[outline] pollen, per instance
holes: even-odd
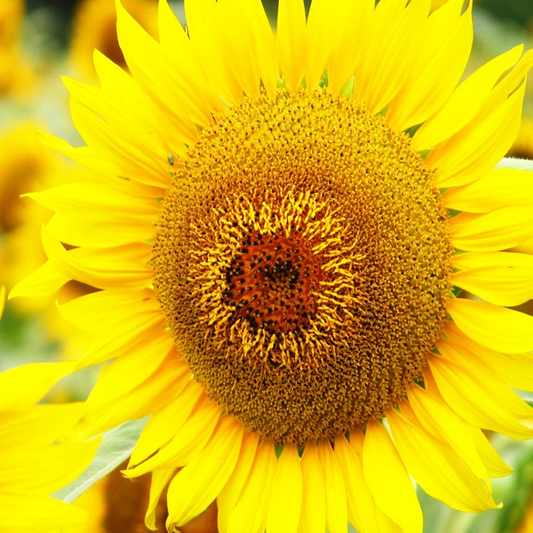
[[[430,172],[425,168],[422,157],[411,148],[408,135],[391,131],[383,117],[370,115],[353,100],[321,91],[315,93],[279,91],[276,95],[245,99],[234,107],[215,117],[213,125],[200,131],[200,139],[183,158],[174,160],[173,181],[162,204],[153,246],[152,263],[156,295],[179,350],[210,397],[250,429],[278,443],[305,444],[309,439],[330,438],[382,417],[387,409],[404,399],[409,385],[420,378],[446,321],[445,300],[450,296],[451,248],[446,213]]]

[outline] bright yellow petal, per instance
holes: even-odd
[[[376,506],[365,478],[361,458],[344,436],[338,436],[335,440],[335,452],[343,473],[346,486],[348,510],[350,521],[358,531],[382,533],[401,533],[399,526],[393,522]],[[358,432],[354,431],[350,433],[350,442],[358,439]],[[361,433],[361,441],[363,437]]]
[[[484,214],[478,214],[462,213],[450,219],[449,224],[451,239],[454,246],[460,250],[478,252],[490,252],[508,249],[518,245],[530,238],[533,232],[533,208],[523,206],[513,206],[503,208]]]
[[[304,76],[307,59],[306,24],[306,19],[304,3],[302,0],[280,0],[278,6],[277,29],[277,40],[280,68],[282,72],[288,88],[294,91],[298,89]]]
[[[205,398],[205,393],[202,388],[195,380],[190,380],[184,387],[176,399],[172,402],[170,402],[150,417],[137,442],[130,458],[128,468],[133,468],[147,459],[168,444],[187,421],[191,415],[201,398]],[[208,424],[208,419],[204,420],[206,427]]]
[[[532,419],[532,410],[504,383],[496,376],[479,365],[475,365],[471,371],[456,361],[448,358],[435,356],[430,359],[429,365],[440,392],[448,405],[460,416],[474,426],[499,432],[518,440],[531,438],[533,431],[523,423],[530,423],[526,418]],[[451,347],[447,347],[446,353],[451,354]]]
[[[494,477],[504,477],[513,472],[513,468],[507,465],[498,454],[481,429],[473,428],[472,434],[475,441],[477,450],[482,460],[486,467],[489,476]]]
[[[332,51],[327,62],[328,87],[333,93],[344,91],[350,79],[354,88],[359,84],[353,84],[354,74],[364,53],[368,48],[367,44],[372,37],[372,21],[374,17],[374,10],[375,4],[373,0],[360,0],[356,2],[348,2],[347,9],[344,13],[344,24],[339,30],[339,37],[335,41],[335,47]]]
[[[348,13],[349,2],[345,0],[314,0],[310,7],[307,25],[307,62],[305,78],[308,89],[315,90],[318,86],[333,51],[338,48],[338,44],[343,33],[343,26]]]
[[[167,50],[160,46],[127,12],[117,1],[117,34],[120,45],[129,68],[135,78],[153,101],[170,116],[174,118],[173,122],[178,128],[181,123],[182,137],[193,141],[197,139],[197,133],[195,124],[206,125],[211,123],[211,112],[221,107],[209,86],[201,85],[201,79],[191,77],[194,72],[187,71],[179,62],[167,56]],[[166,73],[164,77],[160,76],[162,72]],[[180,53],[180,48],[175,52]]]
[[[474,341],[493,350],[505,353],[525,353],[533,350],[533,317],[513,310],[478,301],[463,299],[451,299],[447,304],[447,309],[459,329]]]
[[[185,524],[205,510],[216,497],[227,481],[233,470],[238,459],[243,433],[243,427],[240,423],[229,417],[224,417],[219,420],[218,425],[206,446],[193,461],[178,472],[170,484],[167,495],[169,515],[167,519],[167,528],[178,527]]]
[[[48,261],[29,276],[20,281],[10,292],[9,299],[19,297],[38,297],[49,296],[56,293],[70,278],[59,271],[53,262]]]
[[[471,433],[471,427],[467,424],[444,403],[419,386],[415,385],[409,389],[408,394],[409,403],[416,417],[420,422],[421,426],[428,434],[450,446],[467,465],[475,476],[490,486],[490,480],[486,470],[477,452],[475,441]]]
[[[402,3],[395,0],[383,0],[377,5],[374,16],[368,22],[372,25],[368,34],[370,38],[368,42],[363,45],[362,59],[357,66],[354,89],[354,97],[361,102],[366,102],[366,108],[372,113],[377,113],[383,110],[398,92],[408,75],[414,60],[419,53],[422,45],[421,37],[430,9],[430,0],[417,0],[412,2],[406,7]]]
[[[198,455],[208,443],[218,423],[221,413],[220,407],[214,402],[204,397],[194,407],[193,411],[184,423],[175,430],[171,440],[154,455],[138,465],[123,472],[128,477],[137,477],[156,469],[167,468],[173,468],[186,465],[195,460]],[[163,444],[164,436],[159,443],[160,435],[153,436],[154,445]]]
[[[528,171],[509,169],[493,169],[484,176],[472,183],[462,187],[452,187],[445,191],[442,197],[443,204],[450,209],[475,213],[485,213],[505,207],[518,206],[533,206],[533,178],[532,173]]]
[[[299,533],[323,533],[326,529],[326,490],[323,469],[319,458],[316,444],[313,442],[306,444],[303,455],[301,464],[303,483],[303,492],[300,522],[298,529]]]
[[[479,344],[463,334],[455,324],[448,324],[445,330],[445,334],[448,342],[456,347],[457,351],[466,351],[468,358],[472,358],[491,367],[496,375],[500,376],[513,388],[530,391],[533,391],[533,354],[529,352],[521,354],[508,354],[494,351]]]
[[[0,409],[4,410],[21,408],[35,404],[45,396],[56,382],[74,370],[74,362],[61,362],[59,363],[34,363],[17,366],[13,368],[0,373]]]
[[[389,105],[386,116],[389,123],[394,130],[400,131],[423,122],[441,108],[450,95],[462,76],[470,54],[473,37],[471,6],[470,2],[467,10],[463,13],[464,0],[450,0],[440,9],[432,13],[424,26],[424,32],[420,41],[418,55],[409,67],[408,76],[401,89]]]
[[[258,449],[259,437],[258,433],[245,433],[243,437],[239,458],[234,470],[225,486],[221,490],[217,499],[218,515],[218,529],[220,533],[226,533],[233,512],[240,496],[251,472]]]
[[[79,526],[87,519],[87,511],[65,503],[50,497],[44,497],[0,492],[0,514],[1,518],[0,527],[0,533],[41,533],[59,528]]]
[[[145,524],[148,529],[152,530],[156,530],[156,512],[160,498],[165,488],[170,480],[174,475],[175,469],[170,469],[166,470],[156,470],[152,472],[152,476],[150,488],[149,502],[148,505],[145,518]]]
[[[348,521],[346,494],[346,489],[342,473],[339,462],[329,442],[322,439],[318,445],[318,453],[324,476],[326,495],[326,528],[329,533],[342,533],[346,531],[346,525]]]
[[[135,289],[142,289],[152,284],[153,273],[148,264],[152,246],[148,243],[133,243],[111,248],[100,249],[96,248],[77,248],[67,251],[55,237],[44,228],[43,233],[43,245],[49,259],[57,265],[59,271],[64,275],[97,288],[106,289],[128,288]]]
[[[95,439],[89,442],[55,444],[33,449],[3,449],[0,461],[0,490],[15,490],[20,493],[44,496],[49,495],[64,487],[83,473],[92,460],[100,443],[100,439]]]
[[[516,90],[509,98],[492,110],[488,111],[481,122],[473,122],[432,150],[425,162],[431,168],[436,168],[435,175],[437,185],[441,187],[459,186],[470,183],[487,173],[497,164],[510,148],[518,133],[520,124],[525,86]]]
[[[412,424],[404,417],[393,409],[389,409],[387,416],[395,443],[401,456],[409,471],[421,487],[431,496],[456,509],[467,512],[478,512],[497,507],[490,494],[490,487],[474,475],[468,464],[455,454],[451,447],[433,437],[418,427]]]
[[[296,533],[298,527],[302,505],[302,469],[297,447],[293,445],[285,445],[281,454],[277,461],[277,465],[271,497],[267,513],[267,530],[272,533],[287,533],[292,532]]]
[[[492,304],[504,306],[516,306],[525,302],[533,297],[533,256],[509,252],[496,252],[492,253],[468,253],[457,255],[454,259],[454,268],[460,269],[449,278],[453,284],[475,295]]]
[[[400,526],[405,533],[420,533],[423,528],[423,520],[422,513],[413,484],[398,452],[386,430],[381,423],[376,421],[368,423],[363,446],[362,462],[366,480],[376,503],[387,516]]]
[[[471,120],[478,112],[496,83],[503,73],[515,65],[521,56],[523,46],[519,46],[495,58],[484,65],[471,75],[456,88],[447,102],[417,130],[412,140],[412,148],[418,151],[422,151],[434,146],[455,134]]]
[[[202,64],[206,66],[205,70],[215,91],[222,96],[224,100],[231,104],[241,99],[244,93],[227,60],[227,48],[216,23],[220,16],[217,2],[210,0],[186,0],[184,4],[187,23],[187,30],[190,37],[194,52],[198,55]]]
[[[135,350],[129,350],[126,357],[119,357],[103,370],[99,375],[98,380],[91,393],[92,403],[106,402],[128,393],[155,372],[169,354],[174,355],[174,343],[170,335],[155,335],[155,342],[143,343]],[[182,368],[182,373],[189,373],[187,366],[184,362]],[[138,331],[138,336],[143,337],[143,331]],[[164,328],[160,328],[163,333]]]
[[[106,398],[90,395],[87,401],[87,413],[80,425],[79,437],[84,437],[97,434],[117,426],[127,421],[143,418],[174,399],[182,388],[181,380],[189,379],[188,370],[183,364],[173,360],[167,360],[155,372],[139,385],[121,396],[110,401]]]
[[[258,447],[253,466],[229,520],[227,533],[262,533],[266,526],[266,515],[271,495],[277,462],[273,444],[269,441],[262,441]]]
[[[55,442],[59,436],[63,436],[70,432],[82,415],[85,409],[83,403],[72,403],[68,404],[42,404],[27,406],[18,406],[14,409],[5,410],[1,411],[0,439],[3,449],[17,448],[19,450],[30,447],[38,447]]]

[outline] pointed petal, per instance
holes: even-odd
[[[520,312],[483,302],[464,299],[450,299],[447,304],[447,309],[456,324],[463,333],[476,342],[491,349],[505,353],[525,353],[533,350],[533,317]]]
[[[401,527],[405,533],[421,533],[423,528],[422,512],[414,488],[407,471],[388,433],[380,422],[370,422],[367,426],[363,447],[362,461],[366,480],[371,490],[375,501],[382,511]]]
[[[296,533],[299,522],[302,505],[302,469],[297,447],[293,445],[285,445],[281,455],[278,459],[272,492],[267,514],[267,530],[271,533],[288,533],[292,532]]]
[[[170,484],[167,495],[169,514],[167,521],[167,528],[178,527],[185,524],[205,510],[215,499],[233,471],[239,454],[243,432],[243,427],[240,423],[229,417],[222,417],[219,422],[207,445],[194,460],[179,471]]]

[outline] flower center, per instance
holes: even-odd
[[[383,416],[386,410],[404,398],[408,386],[420,377],[441,333],[450,286],[452,248],[448,236],[445,209],[420,156],[411,149],[408,136],[392,132],[382,117],[368,114],[352,100],[324,92],[279,93],[245,100],[216,119],[214,125],[202,131],[198,142],[180,163],[162,206],[153,245],[154,289],[178,348],[209,395],[247,427],[276,442],[303,444],[312,438],[330,438]]]

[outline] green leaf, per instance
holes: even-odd
[[[520,170],[533,171],[533,160],[526,159],[510,158],[505,158],[500,161],[496,167],[497,168],[515,169]]]
[[[68,503],[72,502],[99,480],[115,469],[130,456],[145,425],[148,418],[138,420],[129,421],[118,427],[104,433],[103,439],[93,461],[82,475],[70,484],[54,494],[53,497]]]

